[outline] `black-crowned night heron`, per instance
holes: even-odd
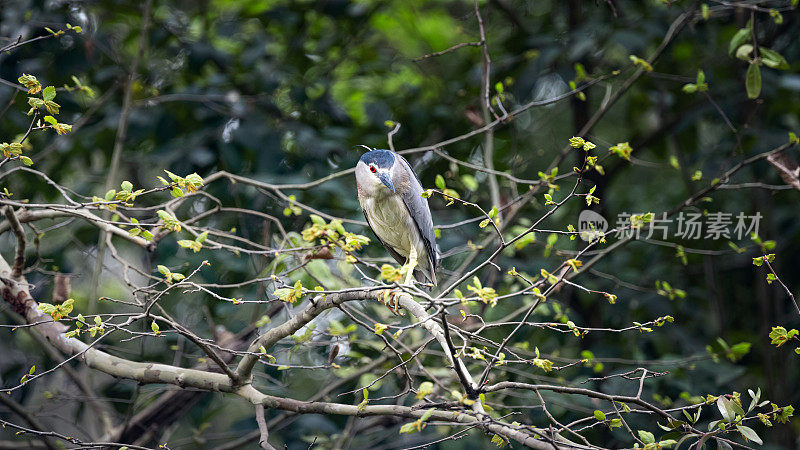
[[[438,263],[438,256],[431,213],[427,200],[421,196],[423,191],[420,181],[407,162],[400,154],[387,150],[372,150],[362,155],[355,170],[359,201],[369,226],[387,250],[398,262],[409,266],[404,284],[410,284],[412,275],[420,282],[427,281],[435,285],[436,281],[435,273]]]

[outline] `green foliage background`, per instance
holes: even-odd
[[[354,146],[386,147],[387,119],[403,125],[393,141],[398,149],[428,145],[476,129],[470,117],[480,117],[482,58],[479,47],[465,47],[438,57],[415,61],[423,55],[480,38],[471,2],[389,1],[204,1],[155,2],[133,96],[134,103],[118,181],[129,180],[137,187],[155,187],[162,170],[207,175],[220,169],[274,183],[306,182],[354,166],[362,150]],[[549,374],[530,368],[508,371],[508,378],[570,384],[639,367],[671,372],[646,384],[646,399],[657,393],[665,405],[683,405],[688,397],[758,388],[779,405],[800,403],[799,356],[788,346],[774,348],[767,336],[772,326],[798,327],[800,320],[780,286],[766,284],[766,271],[751,262],[763,253],[749,238],[733,243],[747,249],[739,255],[725,240],[669,241],[687,248],[685,265],[672,246],[635,241],[613,252],[578,281],[589,288],[614,292],[620,298],[614,303],[567,286],[533,317],[540,322],[570,320],[582,327],[620,328],[670,314],[676,321],[647,333],[590,333],[583,338],[531,326],[519,339],[561,365],[589,356],[592,362]],[[757,15],[757,41],[786,57],[790,70],[761,69],[763,85],[759,99],[748,99],[745,89],[747,63],[728,55],[729,40],[751,17],[746,10],[691,22],[666,49],[653,70],[634,84],[587,136],[604,154],[609,146],[628,140],[634,149],[634,164],[614,157],[605,160],[606,176],[592,176],[602,203],[595,209],[609,219],[623,212],[669,211],[741,159],[786,143],[788,131],[800,132],[800,24],[796,10],[784,12],[781,25],[762,12]],[[628,56],[648,57],[658,46],[672,21],[695,2],[615,1],[618,18],[604,1],[508,1],[483,3],[493,83],[502,82],[506,109],[566,92],[580,62],[591,77],[621,72],[586,92],[586,102],[575,98],[523,112],[495,132],[495,168],[521,178],[536,179],[588,118],[635,70]],[[83,26],[83,32],[41,41],[0,56],[0,78],[13,81],[24,72],[36,75],[45,84],[73,86],[73,74],[97,94],[59,92],[60,120],[81,126],[66,136],[34,134],[25,153],[55,181],[83,195],[102,196],[118,122],[126,73],[139,46],[141,2],[70,2],[4,1],[0,13],[0,36],[13,38],[24,30],[37,36],[45,26],[62,30],[66,22]],[[800,286],[800,239],[797,191],[745,188],[715,191],[696,211],[761,213],[760,237],[776,241],[774,269],[795,294]],[[256,429],[249,406],[214,394],[187,411],[170,436],[171,448],[211,447]],[[74,273],[73,292],[79,311],[88,308],[96,229],[76,223],[68,230],[46,230],[39,247],[42,267]],[[271,261],[227,252],[193,254],[167,238],[141,263],[152,269],[159,263],[184,273],[209,258],[213,267],[200,273],[206,282],[229,283],[251,278]],[[167,302],[179,318],[205,336],[211,333],[205,314],[234,331],[254,322],[265,309],[175,294]],[[438,173],[467,200],[491,207],[485,174],[451,164],[430,152],[409,156],[426,188]],[[258,378],[272,393],[303,398],[364,362],[353,356],[338,371],[268,370]],[[206,188],[226,205],[248,207],[281,217],[285,229],[299,231],[308,223],[307,213],[284,217],[287,202],[251,188],[218,182]],[[294,193],[299,201],[336,216],[362,220],[351,175]],[[537,235],[536,243],[504,253],[498,265],[535,275],[580,248],[580,242],[559,238],[552,253],[545,251],[546,235]],[[47,367],[47,357],[17,333],[1,329],[0,375],[5,383],[17,381],[36,357]],[[316,436],[320,445],[345,427],[346,417],[307,416],[275,432],[292,448]],[[19,171],[2,181],[19,200],[58,201],[57,192]],[[258,242],[268,241],[276,229],[250,217],[229,217],[210,224]],[[174,341],[166,339],[148,345],[117,343],[111,349],[141,359],[172,362]],[[27,106],[21,92],[0,121],[0,140],[9,141],[28,128]],[[550,396],[550,412],[565,423],[598,409],[588,398]],[[796,447],[800,422],[796,419],[768,430],[754,425],[772,448]],[[533,424],[545,419],[532,396],[498,396],[491,398]],[[488,235],[475,224],[441,230],[440,248],[447,251]],[[419,435],[397,440],[397,424],[358,436],[352,445],[420,444]],[[482,135],[442,148],[456,159],[482,164]],[[316,260],[313,271],[337,288],[357,284],[357,274]],[[448,224],[475,216],[468,208],[449,206],[435,196],[431,201],[436,224]],[[744,169],[731,182],[783,183],[763,160]],[[118,412],[125,415],[135,384],[105,379],[103,395],[118,398]],[[44,417],[72,412],[68,393],[56,392],[54,398],[41,400]],[[326,359],[326,346],[303,345],[293,350],[295,364]],[[351,349],[363,358],[379,356],[381,348],[361,329]],[[565,230],[583,207],[576,202],[547,221],[548,228]],[[527,301],[517,297],[480,312],[486,320],[501,318]],[[489,268],[480,277],[502,294],[511,290],[515,281]],[[630,393],[636,382],[614,379],[589,385],[603,391]],[[530,224],[545,211],[540,195],[519,215],[519,225]],[[119,280],[105,276],[99,294],[110,297],[128,296]],[[593,430],[610,448],[632,444],[623,433]],[[708,93],[685,94],[681,87],[694,81],[699,69],[705,71]],[[656,280],[664,280],[687,295],[672,299],[657,293]],[[225,294],[250,299],[265,298],[264,288],[254,286]],[[442,444],[446,448],[479,448],[489,441],[479,438]],[[750,351],[726,355],[717,338],[728,344],[751,343]],[[504,199],[529,187],[499,179]],[[372,397],[395,393],[397,378],[389,377]],[[458,252],[444,260],[445,269],[454,270],[468,253]],[[582,155],[571,152],[558,171],[567,174]],[[33,275],[39,293],[50,292],[46,275]],[[0,84],[0,105],[5,105],[16,92]],[[370,256],[384,256],[384,250],[373,244],[364,251]],[[81,435],[67,422],[55,425],[63,432]],[[361,398],[350,394],[334,400],[355,403]],[[1,236],[2,249],[11,249],[11,236]],[[486,336],[499,340],[507,330],[500,328]],[[156,393],[160,387],[147,386],[139,397]],[[765,1],[763,7],[785,6],[789,2]],[[105,311],[118,311],[116,305],[99,303]],[[431,440],[437,431],[431,426],[423,436]],[[555,197],[572,187],[568,178]],[[690,180],[696,169],[703,172],[702,180]],[[43,395],[34,385],[24,395]],[[658,430],[645,420],[637,428]],[[200,210],[184,210],[184,218]]]

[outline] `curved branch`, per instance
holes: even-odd
[[[308,402],[267,395],[260,392],[249,384],[240,388],[236,393],[255,404],[260,404],[268,408],[284,410],[304,414],[330,414],[362,417],[371,416],[393,416],[419,420],[429,409],[425,403],[415,406],[387,405],[368,405],[364,406],[350,405],[326,402]],[[450,411],[434,410],[428,420],[467,424],[473,424],[487,431],[506,436],[519,442],[531,448],[553,450],[582,448],[586,447],[572,443],[558,436],[552,439],[543,431],[534,429],[534,434],[523,431],[523,427],[517,427],[498,421],[480,419],[472,415],[457,411]]]
[[[84,209],[61,209],[51,205],[49,209],[37,210],[28,210],[22,209],[18,210],[16,214],[19,222],[24,223],[33,222],[45,219],[51,219],[63,217],[73,217],[80,218],[90,223],[105,232],[110,233],[146,249],[151,248],[151,243],[140,237],[131,235],[128,231],[113,225]],[[0,223],[0,233],[4,232],[10,229],[12,225],[6,222]],[[3,201],[8,207],[15,206],[25,207],[26,206],[15,202]]]
[[[64,337],[65,325],[53,321],[39,310],[29,291],[29,286],[21,276],[11,277],[12,270],[4,258],[0,257],[0,280],[2,284],[2,297],[40,333],[56,348],[81,360],[89,367],[116,377],[134,380],[142,384],[159,383],[219,392],[235,393],[256,405],[300,413],[321,413],[357,416],[386,415],[419,419],[426,412],[425,403],[415,407],[392,405],[376,405],[363,407],[325,402],[309,402],[272,396],[261,393],[250,384],[239,385],[224,374],[163,364],[132,361],[105,353],[77,339]],[[476,408],[476,415],[455,411],[434,410],[430,418],[451,422],[473,424],[489,432],[500,434],[530,447],[543,449],[576,448],[574,444],[557,435],[549,437],[545,431],[534,428],[516,427],[491,419],[483,413],[482,408]],[[346,301],[374,298],[378,295],[383,295],[384,290],[361,289],[328,294],[318,299],[297,316],[255,340],[250,347],[271,346],[284,337],[293,333],[322,312]],[[442,330],[425,312],[424,308],[406,293],[399,293],[398,303],[409,311],[442,345],[450,363],[461,365],[470,383],[474,383],[460,360],[452,357],[446,344]],[[243,358],[236,373],[249,375],[258,357],[252,352]]]
[[[337,306],[347,301],[357,300],[376,299],[376,295],[382,295],[382,290],[354,290],[337,293],[321,295],[312,300],[309,306],[300,313],[277,327],[271,329],[254,340],[248,348],[248,353],[242,359],[237,367],[235,372],[239,380],[246,383],[250,381],[253,368],[259,358],[258,353],[261,346],[268,349],[282,339],[291,335],[313,320],[317,316],[326,310]]]

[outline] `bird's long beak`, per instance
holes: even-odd
[[[390,173],[381,171],[377,175],[381,182],[394,193],[395,192],[395,188],[391,179],[391,177]]]

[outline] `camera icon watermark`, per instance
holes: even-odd
[[[579,216],[578,225],[579,237],[586,242],[591,242],[600,238],[603,237],[609,226],[608,221],[603,216],[596,212],[591,210],[582,210]]]

